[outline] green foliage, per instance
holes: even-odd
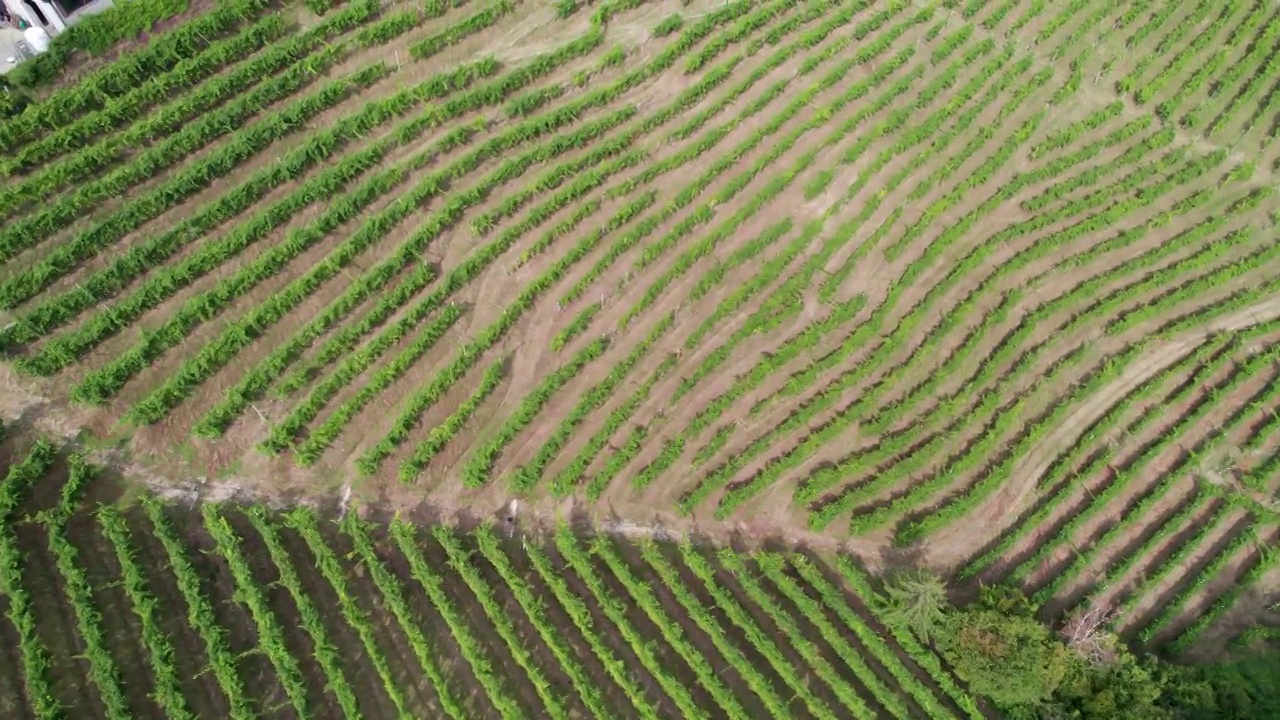
[[[312,641],[312,654],[324,674],[326,690],[336,697],[345,717],[349,720],[356,720],[361,717],[358,700],[342,669],[340,655],[329,636],[320,611],[302,583],[292,559],[282,541],[281,534],[264,507],[256,506],[246,511],[246,516],[265,544],[271,560],[279,574],[279,584],[287,590],[298,610],[302,626]],[[394,701],[400,698],[393,683],[387,687],[390,698]]]
[[[136,559],[125,514],[100,510],[162,712],[190,718],[174,648],[196,643],[202,679],[226,716],[308,712],[333,699],[348,718],[371,710],[352,690],[369,684],[389,715],[610,717],[620,708],[639,716],[970,717],[1104,718],[1211,712],[1246,717],[1268,704],[1260,682],[1179,671],[1129,654],[1108,634],[1106,663],[1089,664],[1035,620],[1075,601],[1104,597],[1129,612],[1123,634],[1180,657],[1212,640],[1276,565],[1259,500],[1278,470],[1276,387],[1249,396],[1247,412],[1214,414],[1276,369],[1275,320],[1201,339],[1207,326],[1237,325],[1280,291],[1280,251],[1263,216],[1280,93],[1280,14],[1268,4],[1009,0],[733,0],[662,18],[638,0],[559,0],[544,9],[504,0],[441,0],[384,8],[375,0],[303,0],[302,29],[260,0],[220,0],[198,19],[40,99],[4,99],[0,171],[15,176],[0,196],[1,345],[19,371],[72,380],[72,396],[136,423],[190,424],[220,456],[263,422],[270,430],[259,449],[308,465],[339,459],[372,476],[394,457],[406,483],[432,470],[473,494],[496,478],[548,502],[572,495],[675,499],[676,510],[726,521],[764,511],[925,548],[980,514],[1000,534],[961,562],[957,595],[978,586],[975,606],[952,609],[944,580],[922,572],[892,575],[881,589],[846,556],[825,565],[784,555],[743,556],[595,538],[590,549],[562,528],[554,551],[518,556],[486,528],[474,536],[438,529],[431,548],[401,519],[385,535],[351,513],[334,535],[309,511],[246,515],[205,507],[202,524],[171,526],[154,499],[144,505],[162,549],[139,545],[138,558],[170,561],[162,584],[188,611],[174,638]],[[126,718],[125,684],[66,528],[80,474],[46,522],[49,566],[28,567],[17,546],[29,484],[20,474],[0,496],[0,584],[33,717],[57,717],[60,668],[41,645],[33,580],[54,571],[85,674],[106,715]],[[1247,419],[1246,469],[1229,483],[1181,494],[1201,457],[1238,437]],[[458,65],[485,37],[517,26],[528,9],[541,18],[528,46]],[[273,675],[270,697],[245,672],[260,665]],[[1159,350],[1169,366],[1129,383]],[[193,563],[191,530],[214,561]],[[1231,141],[1212,148],[1194,138],[1217,132]]]
[[[0,307],[12,308],[29,299],[85,261],[97,256],[116,240],[184,200],[247,161],[275,141],[304,127],[306,122],[386,76],[389,69],[378,62],[349,75],[327,82],[321,88],[234,132],[229,140],[191,165],[119,206],[114,213],[99,219],[43,256],[39,263],[0,285]],[[315,79],[315,74],[301,64],[212,113],[135,156],[130,163],[63,196],[0,231],[0,258],[8,259],[71,223],[90,205],[119,194],[198,149],[229,128],[238,126]]]
[[[123,678],[108,648],[107,634],[95,601],[91,581],[67,532],[67,523],[76,512],[79,493],[97,472],[79,456],[73,456],[69,458],[70,470],[68,479],[61,491],[61,501],[55,509],[41,513],[41,520],[45,527],[49,551],[53,555],[63,582],[64,593],[76,619],[76,625],[85,647],[84,656],[89,665],[89,674],[104,705],[106,716],[112,720],[124,720],[132,717],[125,694]]]
[[[1103,664],[1092,664],[1076,658],[1048,706],[1053,710],[1043,713],[1051,716],[1077,718],[1081,720],[1104,720],[1121,717],[1136,720],[1155,720],[1169,717],[1169,713],[1157,704],[1166,691],[1154,669],[1154,661],[1146,662],[1140,661],[1126,650],[1121,650],[1113,660]]]
[[[885,584],[886,608],[884,616],[886,620],[912,631],[925,642],[932,640],[938,631],[944,627],[946,618],[945,612],[949,603],[945,584],[941,578],[925,570],[900,572],[890,577]]]
[[[516,489],[525,490],[533,487],[545,473],[547,467],[569,442],[577,429],[588,419],[595,410],[602,406],[619,391],[625,376],[646,357],[657,343],[674,325],[674,316],[668,315],[661,319],[624,359],[614,365],[606,377],[584,393],[531,461],[513,472],[511,483]],[[563,493],[569,490],[568,478],[558,478],[557,492]],[[620,426],[623,418],[614,415],[612,427]]]
[[[582,596],[571,588],[566,578],[571,569],[554,567],[549,555],[541,548],[534,545],[525,545],[524,552],[539,577],[547,586],[574,626],[586,641],[594,656],[615,683],[622,689],[635,712],[646,720],[658,720],[658,711],[648,699],[627,665],[605,642],[602,635],[607,630],[595,627],[590,607]],[[626,624],[623,620],[618,626],[629,644],[640,653],[647,649],[648,653],[637,655],[653,674],[655,664],[651,648],[644,643],[637,643],[635,635],[625,629]],[[599,605],[611,605],[613,612],[606,606],[605,613],[612,623],[618,620],[618,603],[607,603],[610,598],[595,597]],[[674,697],[679,701],[687,699],[688,695],[677,693]],[[599,583],[589,583],[593,593],[599,590]],[[486,542],[481,535],[478,540],[483,552]],[[655,672],[661,684],[665,678]],[[698,715],[685,712],[686,716],[693,717]]]
[[[786,640],[813,671],[835,694],[856,718],[869,715],[867,707],[835,672],[826,659],[819,655],[814,644],[802,636],[798,626],[782,606],[763,593],[756,592],[744,565],[733,562],[727,568],[736,575],[748,596],[758,603],[762,600],[768,602],[761,607],[781,632],[768,633],[717,576],[715,565],[691,545],[683,542],[679,548],[684,566],[698,578],[716,606],[783,680],[789,690],[802,701],[807,711],[815,718],[835,718],[834,710],[813,692],[808,678],[801,678],[795,663],[787,659],[780,648]],[[730,550],[724,553],[725,558],[736,559],[736,555]],[[657,552],[645,555],[652,558]]]
[[[608,713],[602,687],[587,674],[587,670],[577,658],[569,644],[564,633],[557,627],[531,584],[524,579],[514,565],[491,526],[486,524],[476,529],[473,534],[479,553],[497,572],[502,581],[504,592],[510,592],[545,644],[550,648],[560,667],[569,677],[575,694],[596,717],[605,717]]]
[[[541,88],[537,88],[516,96],[509,101],[503,110],[507,115],[513,117],[526,117],[544,108],[550,103],[564,95],[565,89],[564,85],[557,84]]]
[[[552,686],[545,673],[549,670],[535,661],[528,643],[523,641],[511,614],[506,612],[494,590],[481,573],[479,564],[473,560],[471,551],[464,545],[461,537],[454,531],[444,525],[436,525],[431,534],[447,553],[448,564],[462,579],[503,642],[509,655],[528,677],[544,706],[548,716],[557,720],[564,720],[570,717],[566,704],[568,700],[558,688]]]
[[[979,595],[979,605],[984,609],[992,610],[1006,615],[1029,618],[1034,616],[1036,608],[1030,599],[1016,586],[999,584],[981,587]]]
[[[125,298],[95,313],[88,322],[42,346],[41,352],[22,359],[22,370],[39,374],[52,374],[120,330],[128,318],[133,320],[202,275],[206,274],[257,243],[319,197],[336,194],[391,153],[395,147],[415,139],[413,121],[402,124],[396,133],[333,164],[266,209],[240,223],[217,244],[203,245],[175,266],[146,272],[179,250],[197,234],[227,219],[271,190],[304,172],[323,157],[323,148],[346,144],[406,108],[407,95],[372,104],[317,136],[275,166],[250,178],[248,183],[162,235],[115,258],[110,265],[85,279],[76,292],[66,292],[40,304],[11,329],[5,339],[12,342],[28,342],[72,319],[81,310],[122,290],[133,277],[146,273],[147,279]],[[286,235],[284,240],[183,305],[149,341],[118,358],[112,367],[120,371],[140,369],[138,362],[165,350],[199,324],[288,265],[290,261],[325,238],[328,232],[356,216],[383,192],[402,180],[405,172],[470,139],[472,130],[465,126],[445,135],[438,144],[396,168],[377,174],[341,196],[315,221]],[[444,84],[465,83],[471,74],[466,67]]]
[[[241,322],[260,333],[308,297],[322,281],[341,273],[343,264],[351,262],[427,198],[443,193],[447,179],[475,169],[484,161],[573,120],[576,110],[569,106],[550,114],[554,119],[534,118],[491,138],[444,170],[424,178],[411,195],[402,197],[367,220],[359,231],[337,250],[340,258],[315,266],[266,303],[255,308],[251,320]],[[280,373],[284,359],[292,357],[363,301],[396,278],[398,271],[416,264],[421,268],[421,250],[460,218],[464,212],[485,198],[485,191],[452,192],[447,202],[404,243],[355,282],[319,315],[274,351],[262,371],[251,372],[232,393],[238,410],[246,407],[245,392],[249,387],[260,393],[269,379],[264,372]],[[185,363],[186,371],[175,376],[135,408],[135,420],[154,423],[218,367],[230,361],[251,338],[239,325],[227,331],[225,341],[204,349],[200,356]],[[500,102],[511,88],[551,71],[559,63],[585,50],[576,45],[540,59],[538,67],[526,67],[461,99],[474,107]],[[576,139],[569,136],[530,152],[492,172],[483,185],[490,190],[518,175],[534,164],[574,148]],[[449,287],[481,269],[471,263],[457,269],[447,278]],[[339,338],[349,343],[378,322],[371,320],[357,327],[353,337],[350,326]],[[602,122],[597,122],[583,133],[601,132]],[[439,302],[441,295],[434,292],[427,301]],[[384,310],[391,313],[394,304]]]
[[[677,362],[674,355],[669,353],[654,372],[621,404],[612,411],[586,444],[555,478],[552,484],[553,492],[563,495],[573,490],[584,477],[588,467],[616,432],[621,429],[648,397],[655,384],[671,372]],[[613,475],[606,464],[605,470],[589,482],[586,490],[588,497],[596,500]],[[628,442],[615,457],[625,456],[636,436],[634,432]],[[546,446],[564,442],[562,438],[549,441]],[[600,388],[607,387],[607,381],[595,387]]]
[[[722,550],[718,556],[723,567],[733,574],[738,584],[757,606],[764,610],[825,683],[830,687],[845,708],[855,717],[874,717],[873,711],[849,684],[837,676],[828,662],[819,655],[813,642],[805,637],[795,618],[789,615],[788,609],[771,595],[736,551]],[[900,700],[868,671],[864,663],[859,662],[858,653],[844,643],[832,625],[826,622],[819,607],[793,584],[787,587],[788,577],[783,586],[808,622],[815,624],[826,641],[839,649],[840,657],[850,666],[860,682],[872,689],[878,700],[889,708],[896,717],[906,717],[907,713]],[[781,568],[782,558],[772,557],[775,568]],[[757,557],[757,565],[763,566],[767,560]],[[695,558],[695,562],[706,562]]]
[[[401,464],[397,474],[402,482],[411,482],[423,472],[430,461],[449,441],[455,437],[480,406],[496,389],[503,379],[507,358],[499,358],[486,368],[478,385],[468,398],[453,411],[444,421],[432,428],[427,437],[416,445],[412,455]]]
[[[213,10],[149,41],[143,50],[126,54],[94,71],[73,85],[56,89],[47,97],[28,106],[15,122],[6,123],[0,130],[0,142],[7,147],[14,147],[35,135],[37,128],[65,125],[87,109],[99,107],[109,98],[133,90],[139,78],[167,72],[182,60],[199,54],[208,43],[233,31],[247,19],[264,11],[269,6],[267,0],[232,0],[221,4]],[[74,26],[51,42],[49,51],[21,64],[7,75],[7,81],[15,87],[28,88],[49,84],[56,80],[76,49],[104,52],[121,40],[149,28],[157,14],[178,12],[186,3],[181,0],[130,0]],[[148,12],[134,14],[131,22],[120,23],[112,14],[112,9],[128,15],[138,7]]]
[[[302,537],[314,559],[315,567],[328,582],[338,599],[338,609],[349,627],[354,630],[365,650],[365,654],[377,675],[381,678],[383,686],[402,720],[413,716],[407,707],[407,698],[392,675],[389,660],[377,644],[374,622],[358,603],[348,588],[345,571],[340,562],[338,556],[329,546],[321,532],[318,519],[311,510],[299,507],[286,514],[286,523]]]
[[[753,664],[749,656],[730,638],[727,628],[721,624],[713,610],[714,604],[705,603],[682,578],[677,568],[666,556],[660,546],[653,542],[642,542],[641,553],[649,571],[657,575],[662,583],[678,603],[679,612],[691,620],[704,633],[709,636],[716,651],[743,679],[748,687],[761,701],[772,717],[784,717],[789,715],[787,702],[777,687],[775,680]],[[594,552],[604,557],[616,574],[622,572],[621,559],[610,555],[613,550],[611,540],[599,536],[593,545]],[[759,641],[760,637],[753,637],[752,641]]]
[[[11,171],[28,169],[32,171],[12,184],[11,192],[0,195],[0,207],[6,212],[41,202],[53,191],[90,180],[127,158],[143,144],[157,144],[136,159],[146,158],[152,174],[173,165],[195,149],[189,138],[196,130],[185,126],[195,124],[206,142],[244,122],[246,107],[243,95],[274,100],[302,79],[310,78],[355,49],[347,42],[326,47],[326,42],[374,16],[378,0],[352,2],[313,28],[270,44],[269,48],[222,72],[217,72],[288,27],[281,16],[269,16],[231,38],[216,41],[164,73],[136,82],[101,106],[81,109],[72,122],[58,124],[57,129],[32,140],[7,159],[4,166]],[[253,87],[269,76],[289,70],[266,85],[271,89]],[[385,25],[380,21],[363,29],[370,32]],[[43,158],[52,161],[38,167],[27,167]],[[243,199],[243,195],[233,194],[226,199]],[[355,46],[368,46],[358,37]]]
[[[1166,668],[1168,691],[1161,702],[1179,716],[1193,720],[1234,720],[1238,718],[1267,718],[1280,717],[1280,675],[1275,671],[1280,665],[1280,650],[1273,648],[1255,655],[1219,664],[1184,668]]]
[[[541,409],[567,384],[583,371],[587,365],[603,355],[609,344],[604,338],[598,338],[585,346],[566,363],[547,375],[521,402],[519,406],[506,420],[493,438],[475,450],[466,462],[462,471],[464,484],[469,487],[480,487],[489,481],[494,465],[506,446],[513,441],[518,434],[534,420]],[[525,490],[533,485],[532,470],[521,469],[512,480]]]
[[[840,391],[851,386],[869,369],[877,366],[877,362],[864,362],[851,372],[791,413],[784,423],[751,444],[744,453],[735,456],[731,462],[714,469],[705,481],[688,498],[695,498],[697,493],[712,490],[728,476],[772,444],[779,437],[806,425],[811,418],[829,407],[838,400]],[[716,509],[718,513],[725,514],[752,492],[769,485],[769,474],[801,462],[827,439],[836,435],[856,419],[856,413],[842,411],[835,422],[824,423],[820,431],[806,438],[803,448],[771,462],[768,470],[725,496],[726,502]],[[851,334],[838,351],[827,354],[800,373],[793,375],[784,394],[791,395],[797,393],[815,380],[821,372],[837,364],[868,341],[864,331],[875,330],[875,317],[858,332]],[[906,92],[909,82],[900,81],[874,105],[864,111],[871,112],[897,95]],[[727,400],[744,386],[737,383],[731,393],[722,395],[698,416],[697,422],[705,418],[710,410],[722,411],[721,399]],[[770,361],[760,363],[748,377],[756,384],[768,376]],[[1007,160],[1020,140],[1016,140],[1002,149],[1000,162]],[[1023,92],[1015,103],[1005,108],[1001,115],[1012,110],[1027,95]],[[1031,133],[1038,121],[1038,116],[1024,127],[1024,133]],[[849,236],[853,234],[858,226],[857,220],[847,225]],[[904,338],[914,321],[899,326]],[[839,247],[840,232],[833,236],[832,247]],[[882,65],[876,72],[889,72],[893,68]],[[925,309],[928,304],[914,308],[912,315]],[[903,63],[908,55],[900,55],[894,62]],[[816,255],[818,262],[814,268],[820,267],[824,255]],[[913,75],[922,72],[923,65],[913,70]],[[899,292],[908,285],[895,286],[895,292]],[[882,350],[891,351],[894,345],[885,345]],[[851,128],[851,121],[842,128],[842,132]],[[893,302],[886,302],[881,308],[891,307]],[[980,45],[973,50],[981,52],[984,46]],[[998,165],[988,161],[992,169]],[[861,403],[855,403],[854,408],[861,407]],[[930,490],[926,485],[921,492]]]
[[[83,18],[52,39],[47,51],[20,64],[9,75],[9,80],[16,87],[29,89],[53,83],[79,51],[94,56],[104,55],[120,42],[137,37],[150,31],[156,22],[170,18],[187,10],[189,0],[125,0],[100,13]],[[167,41],[169,36],[163,36],[159,42]]]
[[[566,19],[572,16],[579,8],[577,0],[556,0],[556,8],[557,16],[561,19]]]
[[[603,464],[602,469],[587,481],[587,496],[593,500],[598,499],[603,492],[623,469],[639,454],[648,435],[647,427],[640,425],[634,425],[622,446],[612,453]],[[572,464],[566,471],[570,474],[576,469]],[[565,478],[570,476],[562,473]]]
[[[828,580],[816,566],[801,555],[792,555],[791,562],[801,577],[820,594],[827,606],[833,609],[845,624],[881,661],[895,679],[915,696],[927,695],[928,691],[885,643],[886,638],[862,619],[847,603],[836,584]],[[886,622],[888,634],[912,661],[927,672],[932,680],[973,720],[979,720],[985,717],[973,695],[955,682],[953,674],[943,666],[937,654],[923,645],[908,629]],[[875,610],[882,602],[870,579],[847,555],[837,555],[835,566],[851,591]],[[922,706],[929,707],[929,702],[921,701]]]
[[[664,37],[679,31],[683,27],[684,23],[682,16],[677,13],[674,13],[663,18],[653,29],[652,34],[656,37]]]
[[[937,634],[936,644],[955,671],[976,692],[988,697],[1003,709],[1034,706],[1048,701],[1063,682],[1070,668],[1071,660],[1067,649],[1056,640],[1045,626],[1032,618],[1006,615],[996,610],[967,610],[949,613]]]
[[[225,560],[235,581],[237,601],[247,610],[253,621],[257,636],[257,647],[269,660],[279,677],[289,703],[294,707],[300,717],[308,717],[310,702],[307,696],[306,683],[297,658],[285,643],[283,625],[269,602],[266,588],[261,585],[254,575],[244,552],[242,539],[215,505],[207,503],[201,507],[205,528],[215,541],[217,554]]]
[[[391,523],[390,532],[397,548],[408,563],[413,579],[426,594],[434,611],[444,620],[459,648],[463,659],[467,662],[489,701],[504,720],[514,720],[525,717],[525,713],[509,691],[510,679],[505,677],[481,644],[473,628],[467,623],[464,612],[446,593],[441,576],[427,561],[418,543],[417,535],[413,526],[397,517]],[[348,523],[348,531],[355,540],[358,550],[368,560],[373,547],[358,523]],[[381,585],[385,593],[393,586],[390,581],[395,577],[388,573],[376,572],[375,581],[382,575]],[[407,609],[402,606],[403,618],[408,619]],[[394,599],[398,592],[387,595]]]
[[[445,675],[438,660],[439,652],[428,643],[405,597],[402,583],[385,565],[376,553],[368,526],[348,514],[342,524],[344,532],[351,540],[354,547],[354,555],[360,558],[362,568],[368,571],[381,597],[405,634],[424,674],[431,682],[445,712],[454,720],[462,720],[467,717],[467,713]],[[302,532],[311,535],[311,542],[320,550],[321,556],[328,556],[324,548],[317,544],[322,540],[305,528]],[[294,522],[309,528],[309,519],[295,516]],[[395,679],[388,675],[383,678],[384,683],[393,683]]]
[[[173,644],[161,623],[163,609],[160,601],[151,590],[135,552],[127,523],[117,508],[111,505],[102,505],[96,514],[101,534],[113,550],[123,576],[122,585],[141,628],[142,639],[147,651],[147,659],[154,678],[155,688],[152,697],[167,717],[177,720],[195,720],[196,716],[189,706],[182,687]]]
[[[804,196],[806,200],[813,200],[823,193],[830,185],[834,177],[834,172],[827,170],[821,170],[805,185],[804,192]]]
[[[168,563],[187,608],[187,622],[201,637],[209,663],[220,688],[230,704],[230,718],[241,720],[257,717],[257,713],[247,694],[244,679],[240,676],[236,666],[236,656],[232,653],[225,628],[220,625],[215,614],[213,603],[203,589],[201,577],[187,556],[189,551],[177,533],[159,501],[149,497],[143,500],[144,509],[151,523],[154,536],[163,546]]]
[[[652,638],[645,634],[629,619],[627,610],[633,605],[622,600],[607,584],[601,562],[595,562],[566,524],[559,524],[554,539],[556,548],[567,564],[567,569],[577,575],[588,588],[592,597],[665,692],[672,698],[685,717],[702,720],[711,716],[695,700],[683,681],[673,675],[671,667],[661,661]],[[708,666],[676,623],[666,614],[648,586],[638,582],[624,566],[612,565],[614,558],[607,550],[596,550],[602,556],[605,566],[616,568],[615,573],[635,605],[653,622],[663,640],[671,646],[677,655],[694,670],[699,682],[710,689],[713,698],[734,717],[744,717],[745,712],[717,675],[707,670]],[[534,553],[531,558],[541,574],[546,572],[546,562]]]
[[[150,78],[98,109],[82,113],[74,120],[21,146],[4,164],[7,172],[40,170],[36,177],[28,177],[6,197],[4,207],[9,208],[20,201],[34,199],[40,190],[49,190],[54,181],[64,179],[70,174],[39,166],[54,160],[74,162],[82,158],[81,167],[88,164],[89,153],[72,153],[118,128],[125,127],[124,137],[107,139],[92,151],[99,156],[111,157],[110,149],[131,140],[137,142],[160,131],[175,129],[171,119],[176,108],[186,109],[185,118],[212,108],[215,99],[225,99],[229,90],[242,90],[247,84],[241,73],[249,67],[253,70],[252,81],[260,80],[265,73],[280,69],[298,58],[298,50],[315,46],[321,35],[311,32],[282,41],[290,29],[282,15],[272,13],[234,36],[214,42],[197,55],[182,61],[167,72]],[[230,73],[238,82],[202,81],[266,44],[273,44],[272,50]],[[200,83],[193,93],[175,103],[169,103],[175,96],[196,83]],[[208,91],[215,88],[222,91],[216,95]],[[152,108],[158,103],[167,103],[159,108]]]
[[[333,374],[320,383],[302,404],[280,425],[273,429],[270,450],[275,450],[292,441],[292,436],[335,396],[339,390],[372,366],[380,356],[406,337],[412,337],[411,342],[387,364],[362,383],[358,392],[309,433],[306,440],[295,445],[298,464],[304,466],[313,464],[364,406],[401,377],[424,355],[437,344],[462,316],[462,308],[453,304],[443,307],[437,316],[428,323],[423,310],[408,313],[373,342],[344,359]],[[420,326],[420,334],[412,335]]]
[[[1272,717],[1280,706],[1280,684],[1274,671],[1277,654],[1273,649],[1266,654],[1224,664],[1184,667],[1171,665],[1154,657],[1137,657],[1110,634],[1106,655],[1088,659],[1065,645],[1034,617],[1034,607],[1020,590],[1011,586],[983,587],[977,604],[961,610],[946,606],[933,643],[959,677],[967,682],[971,690],[989,698],[1011,719],[1042,720],[1064,718],[1079,720],[1113,720],[1117,718],[1148,720],[1253,718]],[[863,596],[875,593],[843,555],[837,563],[846,579]]]
[[[37,632],[36,607],[32,596],[23,583],[25,559],[14,529],[17,507],[29,494],[32,487],[49,469],[56,458],[56,447],[42,440],[34,443],[26,456],[11,466],[0,483],[0,597],[6,600],[6,616],[17,633],[17,654],[21,659],[21,676],[27,700],[36,717],[42,720],[61,720],[68,717],[65,710],[53,693],[50,653]]]
[[[1242,659],[1206,665],[1184,666],[1171,665],[1153,657],[1139,658],[1122,647],[1106,663],[1094,664],[1073,656],[1066,672],[1051,699],[1036,706],[1010,708],[1009,718],[1071,718],[1081,720],[1112,720],[1116,718],[1139,720],[1231,720],[1275,717],[1280,710],[1280,687],[1275,668],[1280,656],[1275,650]]]
[[[504,16],[514,10],[516,4],[508,0],[498,0],[467,18],[447,27],[438,33],[413,43],[409,49],[410,56],[418,60],[429,58],[441,52],[447,47],[454,45],[473,35],[492,27]]]
[[[626,52],[624,47],[620,45],[615,45],[600,59],[600,67],[621,67],[624,63],[626,59]]]
[[[593,557],[563,524],[555,534],[556,555],[526,544],[521,557],[488,526],[466,535],[441,526],[432,530],[454,576],[429,563],[413,527],[398,518],[390,525],[390,544],[375,525],[348,515],[340,524],[353,552],[343,556],[326,533],[316,512],[301,507],[280,515],[254,505],[242,514],[267,551],[260,559],[247,556],[251,540],[229,518],[234,511],[206,504],[197,513],[219,568],[254,635],[257,649],[275,668],[289,705],[303,705],[312,681],[286,639],[276,588],[294,608],[328,695],[353,719],[362,716],[330,623],[343,622],[361,642],[362,656],[403,718],[414,714],[392,658],[382,649],[385,609],[450,717],[468,717],[475,709],[461,701],[420,621],[424,611],[443,620],[478,682],[503,717],[524,717],[466,612],[456,606],[444,583],[460,581],[552,716],[566,716],[578,700],[596,716],[609,717],[611,698],[590,668],[601,667],[643,718],[663,715],[608,638],[615,631],[684,717],[708,717],[649,636],[633,623],[632,611],[642,613],[727,717],[749,717],[715,667],[723,659],[774,715],[785,716],[799,703],[816,717],[912,717],[917,706],[929,718],[955,717],[953,707],[938,702],[944,692],[969,719],[985,717],[978,700],[988,699],[1010,720],[1218,719],[1270,717],[1280,703],[1272,653],[1226,664],[1184,668],[1135,656],[1110,637],[1107,657],[1090,663],[1038,622],[1029,598],[1013,585],[982,586],[977,603],[961,610],[948,606],[942,580],[923,572],[897,574],[879,591],[847,555],[833,561],[843,585],[802,554],[762,553],[746,556],[725,549],[713,556],[687,544],[638,543],[634,559],[624,544],[599,535],[591,543]],[[91,674],[113,716],[127,717],[123,689],[132,669],[115,666],[89,581],[64,530],[84,510],[79,494],[95,479],[91,467],[74,455],[57,506],[39,513]],[[204,640],[210,668],[237,718],[254,714],[228,643],[229,631],[213,611],[219,583],[201,579],[188,559],[192,540],[178,534],[155,498],[146,497],[143,509],[189,612],[188,623]],[[149,590],[125,514],[108,505],[93,514],[123,573],[121,585],[139,623],[158,702],[174,717],[191,717],[174,657],[174,646],[159,621],[164,610]],[[15,511],[59,457],[53,445],[39,442],[0,485],[0,556],[13,550]],[[410,605],[396,562],[382,559],[396,550],[427,599],[427,609]],[[0,588],[20,612],[31,603],[12,575],[21,568],[8,557]],[[332,619],[296,560],[307,552],[334,605]],[[541,668],[520,629],[532,629],[557,663]],[[709,639],[714,655],[688,639],[684,618]],[[908,632],[923,607],[934,627],[927,632]],[[28,687],[40,686],[40,665],[24,663]],[[573,683],[572,699],[550,683],[553,673]],[[57,704],[37,707],[38,717],[61,717]],[[269,561],[271,581],[250,565]],[[563,635],[562,611],[578,635]],[[929,637],[937,655],[913,635]]]

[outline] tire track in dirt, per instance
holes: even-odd
[[[1012,474],[1018,481],[1002,488],[980,507],[968,516],[969,520],[933,534],[921,549],[925,564],[936,567],[951,567],[962,561],[971,548],[988,544],[1012,524],[1025,509],[1029,498],[1038,482],[1058,454],[1076,440],[1082,431],[1101,416],[1120,398],[1143,382],[1181,359],[1199,343],[1199,335],[1213,332],[1236,331],[1280,316],[1280,298],[1275,298],[1216,320],[1199,331],[1151,350],[1134,363],[1114,382],[1088,400],[1032,450]]]

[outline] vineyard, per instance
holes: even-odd
[[[1280,625],[1280,239],[1274,194],[1280,156],[1280,6],[1259,1],[831,0],[408,0],[215,1],[183,23],[46,91],[0,122],[0,415],[75,441],[86,455],[184,500],[244,499],[484,518],[554,527],[559,519],[794,544],[849,553],[811,567],[799,554],[730,555],[569,535],[513,546],[504,532],[428,529],[206,505],[180,517],[150,499],[121,513],[76,500],[84,469],[58,466],[64,489],[38,493],[5,550],[47,548],[15,572],[55,575],[93,687],[40,687],[41,668],[73,640],[35,636],[17,575],[4,581],[36,717],[42,702],[93,702],[96,714],[248,717],[269,705],[309,716],[669,716],[962,717],[982,714],[922,644],[875,630],[875,585],[861,571],[920,564],[945,572],[960,595],[1002,582],[1025,589],[1050,625],[1100,606],[1131,646],[1178,656],[1220,651]],[[196,680],[166,638],[176,602],[189,623],[175,637],[209,664]],[[153,688],[123,687],[117,665],[151,663]],[[105,592],[78,572],[117,573]]]
[[[252,718],[264,716],[310,718],[736,717],[983,718],[979,705],[919,642],[884,630],[869,578],[849,560],[829,566],[798,553],[712,554],[684,545],[579,537],[565,524],[544,540],[525,542],[489,527],[423,530],[398,518],[386,525],[347,516],[337,523],[303,507],[276,514],[256,505],[238,509],[205,504],[197,511],[167,507],[152,497],[119,505],[107,472],[78,455],[63,456],[48,442],[38,442],[13,457],[0,486],[0,585],[13,623],[1,627],[0,708],[6,718]]]

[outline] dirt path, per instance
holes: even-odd
[[[1143,382],[1176,362],[1199,343],[1199,336],[1212,331],[1236,331],[1280,316],[1280,298],[1273,299],[1216,320],[1199,332],[1154,348],[1128,367],[1122,376],[1088,400],[1055,429],[1022,460],[1012,474],[1016,481],[1003,487],[962,523],[955,524],[932,535],[923,549],[924,562],[935,567],[950,567],[962,561],[973,548],[989,543],[1002,532],[1024,511],[1039,480],[1058,454],[1070,445],[1084,429],[1101,416],[1121,397]]]

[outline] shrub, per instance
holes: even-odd
[[[949,614],[937,635],[937,644],[958,675],[968,683],[973,691],[987,696],[1003,709],[1034,706],[1050,699],[1061,684],[1068,670],[1069,660],[1066,648],[1053,637],[1047,628],[1033,618],[1010,616],[995,610],[976,610]]]

